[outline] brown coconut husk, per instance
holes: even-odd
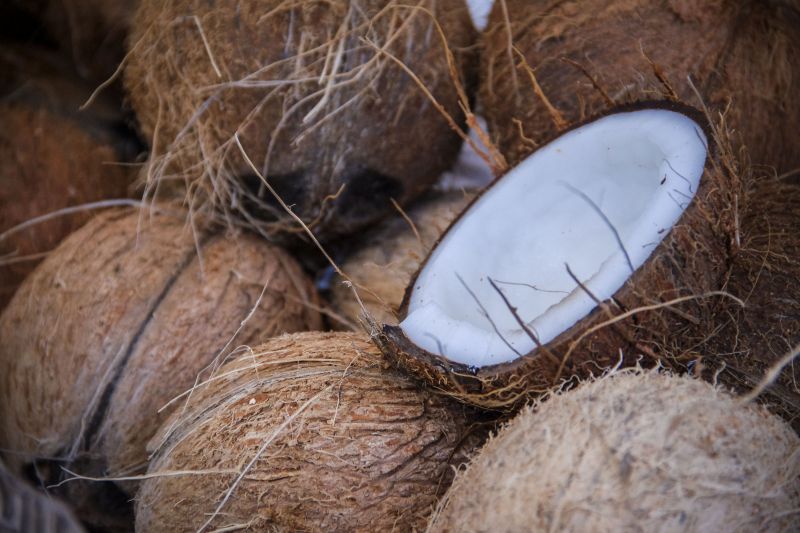
[[[795,1],[727,0],[705,0],[698,2],[679,0],[595,0],[579,2],[548,0],[499,0],[495,3],[483,41],[481,96],[491,134],[510,163],[515,164],[538,145],[567,126],[626,102],[665,96],[695,103],[695,88],[715,115],[729,108],[728,120],[735,133],[735,145],[746,145],[755,164],[772,166],[780,173],[800,168],[800,139],[794,126],[800,119],[800,57],[794,48],[800,36],[800,8]]]
[[[134,17],[125,83],[143,131],[152,148],[148,195],[169,184],[184,185],[188,201],[196,211],[206,208],[228,215],[234,214],[267,236],[304,233],[302,227],[290,218],[274,196],[279,196],[321,239],[350,233],[394,211],[391,200],[403,203],[419,194],[455,161],[462,139],[452,128],[465,126],[463,111],[478,68],[472,50],[475,33],[464,0],[423,0],[407,3],[391,0],[326,1],[246,0],[215,4],[198,0],[143,1]]]
[[[744,307],[731,308],[728,324],[718,337],[717,352],[726,355],[712,358],[699,358],[697,368],[703,375],[717,379],[743,393],[753,390],[784,356],[800,345],[800,255],[800,186],[769,178],[754,180],[745,191],[740,228],[741,249],[733,263],[728,290],[741,296],[745,303]],[[760,399],[788,421],[800,433],[800,370],[795,363],[789,362],[773,383],[765,390]]]
[[[370,233],[356,251],[342,263],[341,267],[357,290],[361,304],[357,299],[351,286],[338,276],[332,287],[331,302],[340,315],[354,325],[359,324],[363,313],[362,304],[374,320],[383,323],[397,323],[397,315],[407,287],[422,262],[445,230],[475,195],[470,192],[451,191],[427,196],[410,209],[387,221]]]
[[[800,440],[783,421],[758,406],[744,403],[700,380],[657,373],[621,371],[615,375],[594,381],[525,409],[482,448],[465,470],[458,473],[429,527],[428,531],[687,531],[796,531],[800,524]]]
[[[171,410],[161,410],[170,399],[192,385],[204,371],[209,372],[227,350],[270,336],[321,327],[313,287],[293,259],[280,249],[250,235],[229,236],[217,231],[194,234],[184,226],[185,212],[155,212],[149,215],[135,210],[120,210],[101,214],[63,242],[24,283],[0,318],[0,422],[0,445],[14,470],[33,469],[45,484],[68,478],[60,466],[84,476],[133,475],[146,469],[145,444]],[[125,510],[135,486],[109,483],[68,483],[61,488],[77,506],[82,518],[100,527],[124,526]]]
[[[67,507],[47,495],[38,492],[21,480],[11,474],[0,461],[0,530],[5,532],[26,533],[80,533],[85,532]]]
[[[7,304],[19,284],[41,259],[42,255],[53,249],[67,235],[87,221],[90,215],[88,210],[57,217],[12,233],[5,232],[36,217],[63,209],[107,199],[127,198],[134,179],[131,169],[120,164],[136,155],[136,143],[124,134],[121,113],[106,99],[82,113],[77,109],[91,89],[61,69],[53,56],[41,51],[3,46],[0,50],[0,66],[6,75],[0,83],[0,279],[0,310]]]
[[[421,529],[452,476],[452,466],[461,463],[464,453],[475,447],[474,437],[468,437],[468,424],[463,408],[417,388],[413,383],[393,371],[384,369],[380,354],[362,333],[309,333],[277,337],[229,362],[213,378],[194,389],[192,397],[164,425],[151,444],[155,452],[137,500],[136,531],[212,531],[236,526],[244,531],[286,530],[299,531],[408,531]]]
[[[727,319],[726,309],[742,303],[725,291],[730,272],[731,255],[735,252],[742,184],[723,123],[712,126],[700,112],[684,105],[663,101],[620,106],[615,113],[662,106],[689,116],[705,129],[709,144],[709,156],[696,194],[679,219],[649,257],[610,299],[602,302],[589,314],[551,341],[510,362],[477,368],[452,361],[421,349],[408,339],[399,326],[371,322],[374,339],[391,363],[437,389],[464,402],[489,409],[510,410],[574,378],[584,378],[621,363],[630,366],[645,361],[653,364],[662,359],[679,368],[685,368],[713,339]],[[401,320],[405,318],[411,291],[418,272],[409,284],[399,314]],[[467,208],[459,216],[469,216]]]

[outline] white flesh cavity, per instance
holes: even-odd
[[[493,0],[467,0],[468,7],[475,27],[479,30],[485,29],[491,9],[493,5]]]
[[[493,280],[542,344],[547,343],[585,317],[597,306],[592,298],[569,274],[565,265],[599,301],[609,299],[632,274],[627,256],[634,269],[642,265],[680,217],[697,190],[706,159],[707,139],[697,123],[683,114],[661,109],[647,109],[609,115],[563,135],[534,153],[494,185],[464,214],[433,252],[418,277],[410,297],[407,317],[400,326],[415,345],[451,360],[476,367],[507,362],[531,351],[537,346],[488,280]]]

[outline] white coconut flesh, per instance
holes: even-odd
[[[648,258],[690,204],[703,174],[708,143],[701,127],[686,115],[664,109],[645,109],[609,115],[566,133],[534,153],[488,189],[453,226],[432,253],[417,278],[409,298],[407,315],[399,327],[416,346],[452,361],[475,367],[509,362],[550,341],[585,317],[596,307],[595,299],[608,300]]]
[[[468,0],[467,3],[474,25],[479,30],[485,29],[491,9],[493,5],[493,0]]]

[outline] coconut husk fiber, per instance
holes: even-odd
[[[367,235],[356,251],[345,260],[340,266],[355,286],[361,301],[374,320],[384,323],[397,323],[397,313],[408,285],[421,264],[441,235],[475,195],[468,192],[453,191],[445,193],[429,194],[405,213],[410,222],[401,214],[385,222]],[[331,301],[334,307],[342,317],[354,324],[358,324],[363,311],[351,288],[338,276],[332,287]]]
[[[146,443],[171,410],[161,410],[173,397],[187,389],[228,350],[282,333],[321,328],[313,287],[293,259],[280,249],[248,234],[233,236],[217,231],[194,233],[185,226],[185,212],[155,209],[151,212],[128,209],[103,212],[65,240],[26,280],[0,318],[0,448],[7,451],[6,460],[12,470],[34,472],[44,485],[69,477],[60,467],[90,477],[121,476],[141,473],[147,465]],[[76,505],[81,518],[97,527],[129,529],[131,484],[69,482],[59,490]]]
[[[794,1],[730,0],[703,0],[699,2],[680,0],[593,0],[589,1],[523,0],[498,0],[494,5],[483,42],[481,97],[492,137],[512,165],[562,128],[621,103],[664,96],[696,103],[698,94],[715,115],[731,106],[728,115],[737,146],[746,145],[754,164],[771,166],[781,173],[800,168],[800,139],[794,126],[800,119],[800,57],[795,44],[800,38],[800,7]]]
[[[622,371],[549,398],[523,410],[475,455],[466,470],[460,471],[427,530],[433,532],[510,531],[687,531],[796,531],[800,525],[800,438],[780,419],[754,404],[743,404],[723,390],[696,379],[653,372]]]
[[[154,455],[136,503],[136,531],[211,531],[235,526],[244,531],[409,531],[423,528],[438,496],[447,488],[455,466],[474,445],[463,408],[449,404],[445,399],[418,389],[412,382],[384,367],[380,354],[365,335],[352,333],[307,333],[277,337],[231,361],[211,380],[195,388],[193,396],[163,426],[151,443]]]
[[[38,492],[21,480],[11,474],[0,461],[0,531],[20,533],[80,533],[84,531],[72,514],[63,504],[42,493]]]
[[[618,107],[614,111],[621,113],[662,106],[690,117],[705,130],[709,145],[705,170],[693,199],[686,205],[682,215],[644,263],[638,267],[611,298],[597,302],[597,307],[550,341],[509,362],[476,367],[456,362],[425,350],[413,343],[399,326],[371,322],[374,339],[392,364],[436,389],[469,404],[489,409],[509,411],[565,382],[586,377],[622,362],[627,366],[665,361],[677,370],[685,369],[706,348],[710,348],[715,335],[728,319],[727,310],[742,303],[726,291],[732,256],[737,246],[736,235],[743,184],[741,172],[732,154],[724,121],[711,125],[700,113],[685,106],[662,101]],[[410,296],[408,290],[399,311],[399,318],[405,320]],[[459,216],[470,216],[468,209]]]
[[[234,214],[268,236],[304,235],[301,225],[287,215],[261,177],[321,239],[348,234],[395,211],[390,199],[403,203],[424,191],[455,159],[462,141],[452,126],[464,128],[465,118],[460,106],[468,104],[477,68],[473,49],[475,34],[464,0],[418,0],[409,4],[393,0],[324,1],[248,0],[226,3],[211,3],[198,0],[142,1],[135,15],[124,82],[152,154],[148,178],[151,188],[174,182],[185,185],[188,202],[198,211],[203,206],[225,214]]]
[[[5,75],[0,83],[0,234],[0,310],[6,305],[19,284],[36,265],[44,254],[54,248],[65,236],[88,220],[89,212],[83,211],[57,217],[10,234],[5,232],[36,217],[65,208],[102,200],[126,198],[134,178],[130,168],[118,163],[131,160],[137,152],[136,142],[124,133],[121,114],[109,101],[102,99],[83,113],[77,109],[91,89],[60,68],[56,58],[43,51],[18,47],[0,47],[0,65]]]

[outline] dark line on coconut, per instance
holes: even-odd
[[[689,192],[694,193],[690,180],[680,173],[673,167],[668,159],[664,158],[663,160],[668,166],[672,172],[681,178],[687,183]],[[707,146],[706,148],[706,153],[707,151]]]
[[[197,258],[197,250],[192,247],[176,271],[168,280],[161,292],[151,306],[146,317],[139,327],[129,343],[124,355],[117,368],[113,370],[113,376],[102,393],[101,398],[84,435],[82,448],[86,451],[91,447],[93,441],[101,427],[111,403],[112,398],[122,374],[137,346],[138,342],[146,330],[159,307],[171,290],[178,279]],[[203,248],[215,235],[207,235],[199,243]],[[76,458],[70,458],[71,463]]]
[[[635,270],[630,257],[616,228],[602,211],[589,196],[584,193],[570,184],[562,181],[562,185],[569,190],[577,195],[589,204],[592,209],[599,215],[611,230],[618,244],[624,255],[631,272],[634,272]]]
[[[489,322],[497,335],[506,345],[510,349],[521,358],[522,354],[515,349],[505,338],[500,332],[494,322],[489,315],[485,308],[475,294],[469,287],[460,275],[456,271],[455,275],[468,292],[479,306],[482,314]]]
[[[518,286],[522,286],[530,288],[536,291],[548,293],[569,294],[569,291],[553,290],[548,290],[539,288],[532,284],[521,282],[512,282],[506,281],[494,280],[495,283],[506,285]]]
[[[502,299],[516,321],[525,332],[541,350],[542,344],[538,338],[528,326],[520,317],[517,311],[517,308],[512,305],[509,300],[492,279],[491,277],[487,276],[489,283]]]

